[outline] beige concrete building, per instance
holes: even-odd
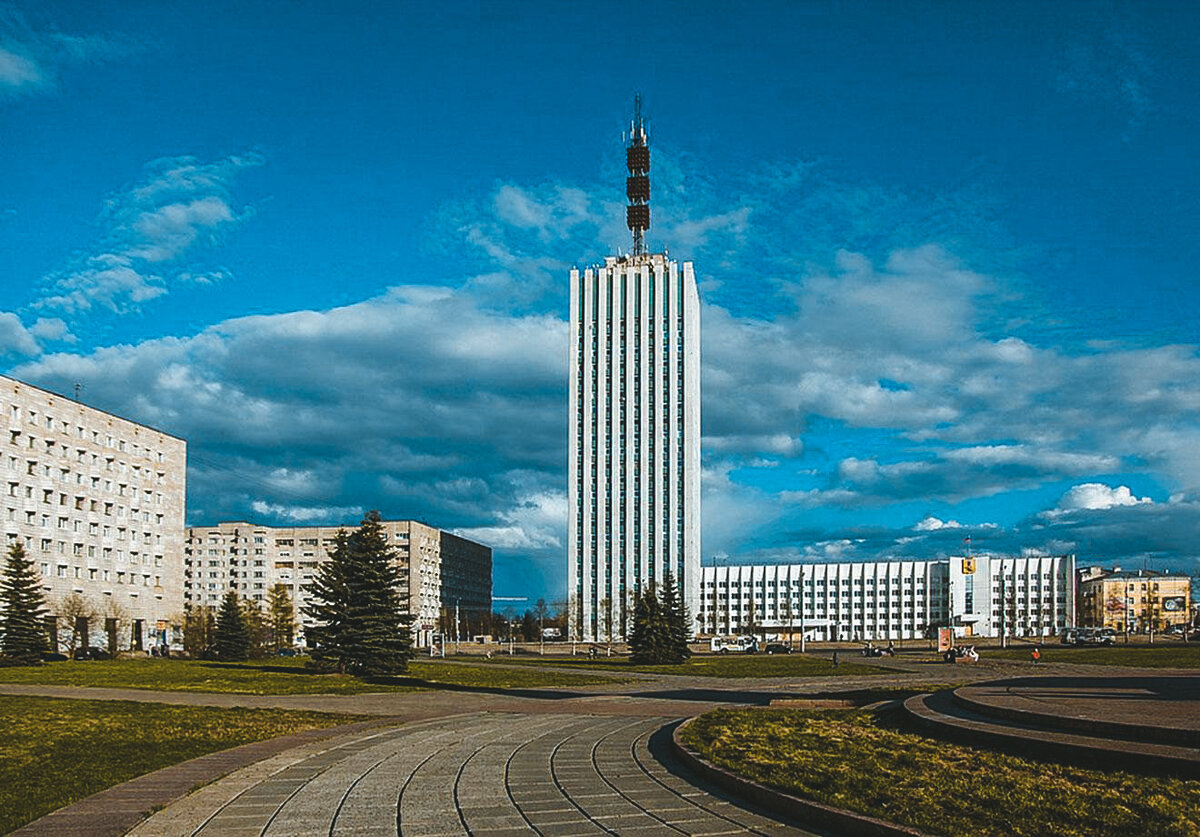
[[[183,596],[190,605],[216,607],[229,589],[245,599],[262,601],[275,583],[283,584],[295,602],[301,630],[299,641],[308,622],[300,613],[308,601],[306,588],[340,530],[354,529],[354,525],[323,527],[268,527],[245,522],[225,522],[212,526],[188,527],[186,539],[186,576]],[[382,521],[382,526],[396,552],[407,611],[413,618],[414,641],[419,645],[428,645],[436,632],[455,634],[455,611],[457,607],[459,630],[464,636],[491,609],[492,549],[450,533],[415,521]]]
[[[1164,631],[1175,625],[1188,625],[1191,619],[1191,579],[1187,576],[1145,570],[1123,571],[1119,568],[1108,569],[1089,567],[1079,572],[1079,626],[1110,628],[1120,633],[1146,633]]]
[[[86,616],[88,643],[107,649],[109,636],[115,636],[120,649],[141,649],[176,638],[183,607],[183,541],[186,474],[186,441],[6,376],[0,376],[0,472],[3,476],[3,523],[7,544],[20,540],[41,574],[45,594],[61,641],[83,626],[77,620]],[[71,600],[84,606],[71,608]]]

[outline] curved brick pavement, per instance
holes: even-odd
[[[307,835],[492,835],[630,835],[731,834],[788,835],[807,833],[700,789],[676,774],[659,745],[672,719],[551,714],[478,713],[348,736],[322,745],[310,745],[239,771],[156,813],[130,833],[139,837],[221,837]]]

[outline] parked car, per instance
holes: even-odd
[[[110,654],[106,651],[102,649],[94,647],[76,649],[74,653],[74,660],[78,661],[97,660],[106,660],[111,658]]]
[[[1074,644],[1083,645],[1093,645],[1110,646],[1114,644],[1115,640],[1115,631],[1110,628],[1080,628],[1076,631]]]
[[[44,662],[61,661],[65,661],[70,660],[68,656],[64,654],[56,652],[47,652],[42,654],[42,659]]]
[[[770,643],[765,646],[764,652],[769,655],[774,654],[788,654],[792,653],[792,648],[785,644],[781,643]]]

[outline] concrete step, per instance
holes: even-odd
[[[1135,723],[1112,719],[1099,719],[1085,715],[1074,715],[1006,705],[977,695],[978,690],[969,687],[956,689],[953,693],[955,703],[964,710],[984,717],[1014,723],[1019,726],[1077,733],[1084,736],[1135,742],[1163,744],[1187,748],[1200,748],[1200,730],[1179,728],[1153,723]]]
[[[1200,748],[1106,737],[1102,734],[1092,735],[1055,728],[1051,723],[1030,724],[983,714],[961,704],[950,691],[909,697],[902,705],[909,718],[922,729],[936,736],[968,745],[999,749],[1019,755],[1095,768],[1127,770],[1135,772],[1177,775],[1189,778],[1200,778]],[[1043,715],[1042,721],[1054,721],[1053,717]]]

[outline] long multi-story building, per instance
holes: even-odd
[[[74,642],[107,648],[114,639],[118,649],[144,649],[153,644],[173,641],[182,616],[183,542],[186,477],[186,442],[182,439],[8,377],[0,376],[0,421],[7,422],[0,439],[0,471],[4,476],[3,501],[4,529],[8,543],[20,542],[40,573],[57,640],[70,633]]]
[[[212,526],[195,526],[187,529],[185,599],[190,606],[217,606],[228,591],[235,591],[241,598],[261,602],[275,584],[283,584],[296,606],[301,632],[311,623],[301,612],[308,603],[307,587],[321,562],[327,559],[337,533],[355,526],[271,527],[244,522],[225,522]],[[492,553],[489,547],[415,521],[382,521],[381,525],[396,556],[402,587],[402,604],[413,619],[414,642],[428,646],[436,633],[456,634],[491,611]]]
[[[1192,616],[1191,603],[1191,578],[1185,575],[1148,570],[1124,571],[1118,567],[1110,569],[1090,567],[1079,572],[1079,626],[1109,628],[1121,633],[1147,633],[1167,630],[1177,625],[1190,625]]]
[[[692,264],[645,252],[644,233],[649,226],[649,152],[639,106],[627,150],[629,208],[626,217],[635,242],[630,255],[606,258],[604,264],[570,272],[570,390],[571,412],[568,557],[569,631],[582,641],[624,637],[631,619],[633,598],[650,584],[661,584],[670,573],[692,613],[698,608],[700,539],[700,363],[699,300]]]
[[[712,635],[747,634],[805,637],[818,640],[881,640],[927,637],[936,627],[953,627],[959,637],[1036,636],[1055,634],[1074,624],[1074,556],[999,557],[983,555],[931,560],[724,566],[703,568],[700,607],[696,610],[699,632]]]

